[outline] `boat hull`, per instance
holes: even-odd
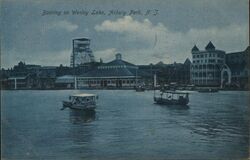
[[[135,88],[136,92],[144,92],[146,90],[143,88],[136,88],[136,90]]]
[[[63,107],[66,108],[67,107],[73,109],[79,110],[90,111],[94,111],[96,107],[96,104],[92,103],[86,104],[72,104],[72,102],[64,101],[63,102]]]
[[[188,99],[180,99],[182,100],[178,99],[180,100],[170,99],[172,100],[167,99],[154,97],[154,100],[156,104],[165,105],[186,105],[190,102],[189,101]]]
[[[203,93],[214,93],[219,91],[216,89],[200,89],[202,90],[198,90],[198,92]]]

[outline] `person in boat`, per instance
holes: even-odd
[[[81,101],[77,98],[76,97],[73,101],[73,104],[79,104],[80,102]]]
[[[164,92],[160,93],[161,97],[162,100],[163,93]]]
[[[172,97],[170,94],[168,97],[169,100],[173,98]]]
[[[183,100],[185,98],[183,96],[179,96],[179,100]]]

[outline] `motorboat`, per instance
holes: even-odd
[[[90,111],[94,111],[96,107],[96,102],[98,98],[99,97],[95,94],[81,93],[83,94],[78,94],[70,96],[69,97],[69,101],[63,101],[63,109],[68,107],[68,108],[81,110]]]
[[[187,105],[189,102],[189,93],[184,92],[170,91],[161,91],[159,95],[157,97],[155,93],[154,94],[154,100],[156,104],[167,105]]]
[[[141,86],[136,86],[135,88],[136,92],[144,92],[145,90],[144,86],[143,86],[139,85]]]

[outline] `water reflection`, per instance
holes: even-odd
[[[94,134],[95,130],[95,126],[92,122],[95,120],[96,116],[95,117],[95,112],[86,112],[79,110],[75,110],[71,109],[70,111],[69,109],[69,119],[71,124],[69,124],[69,129],[67,133],[67,139],[69,139],[71,145],[67,147],[64,151],[65,154],[75,156],[75,155],[71,153],[82,153],[84,150],[84,155],[82,156],[88,156],[88,154],[92,154],[94,152],[91,146],[92,144]],[[77,158],[71,157],[73,158],[71,159],[79,159]]]
[[[167,108],[173,110],[185,110],[189,109],[189,105],[163,105],[155,104],[158,105],[163,108]]]
[[[73,124],[88,123],[89,123],[95,120],[96,116],[94,115],[96,114],[95,111],[87,111],[89,112],[79,110],[75,110],[71,109],[69,114],[70,116],[70,122]]]

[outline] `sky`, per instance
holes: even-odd
[[[156,63],[160,61],[167,64],[176,62],[183,63],[187,57],[191,59],[191,49],[196,44],[200,50],[204,50],[209,41],[212,41],[216,48],[227,52],[244,51],[249,44],[249,23],[248,0],[118,0],[71,0],[1,0],[1,67],[6,68],[12,67],[20,61],[24,61],[27,64],[38,64],[44,66],[70,65],[70,56],[72,52],[72,39],[82,37],[87,37],[91,39],[91,44],[90,46],[97,62],[101,58],[104,62],[108,62],[114,59],[116,53],[121,53],[124,60],[128,61],[135,64],[145,64]],[[73,15],[72,11],[79,11],[83,14]]]

